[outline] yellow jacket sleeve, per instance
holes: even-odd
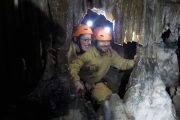
[[[76,49],[73,43],[71,43],[73,42],[69,43],[69,46],[67,54],[68,62],[69,65],[77,56],[76,53]]]
[[[81,68],[88,59],[89,57],[88,52],[87,52],[83,54],[76,59],[72,61],[72,62],[69,66],[69,71],[71,76],[73,80],[80,80],[79,72]]]
[[[112,66],[120,70],[127,70],[133,68],[134,64],[135,64],[134,60],[126,59],[120,56],[116,51],[112,50]]]

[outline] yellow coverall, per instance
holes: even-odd
[[[112,66],[120,70],[124,70],[131,69],[134,65],[135,64],[134,60],[125,59],[119,55],[118,54],[116,51],[112,50],[110,52],[102,54],[93,46],[92,46],[83,54],[81,55],[70,64],[69,69],[71,75],[74,81],[75,80],[82,80],[86,82],[92,86],[92,96],[99,102],[104,100],[109,97],[112,93],[112,91],[104,84],[100,82],[101,83],[96,83],[98,82],[103,78],[108,71],[110,67],[111,66]]]
[[[71,42],[69,44],[68,53],[67,51],[68,64],[69,64],[74,60],[76,59],[78,55],[76,53],[76,48],[75,43]]]

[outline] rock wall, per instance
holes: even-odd
[[[177,50],[175,48],[169,47],[163,43],[160,43],[162,44],[158,46],[157,44],[156,48],[157,56],[157,61],[159,66],[160,74],[162,80],[165,84],[167,88],[168,87],[178,86],[179,73],[179,69],[177,55],[175,51]]]
[[[127,91],[124,98],[125,106],[125,110],[127,115],[130,120],[134,119],[137,120],[174,120],[176,119],[176,115],[175,110],[170,97],[166,91],[165,86],[160,76],[159,69],[157,62],[153,59],[147,58],[143,58],[134,69],[131,74],[127,88]]]
[[[44,66],[47,65],[51,65],[52,60],[47,60],[46,56],[48,57],[47,49],[52,48],[58,49],[61,54],[65,52],[64,44],[71,40],[72,35],[73,26],[78,25],[88,9],[95,7],[103,10],[107,13],[105,15],[111,19],[115,23],[114,28],[115,42],[119,44],[130,41],[137,41],[145,47],[139,50],[143,59],[133,72],[130,79],[130,85],[125,98],[125,103],[127,107],[126,111],[131,119],[135,118],[139,120],[144,119],[150,120],[155,119],[159,120],[163,119],[171,120],[175,119],[174,110],[170,99],[168,95],[165,91],[165,87],[162,81],[168,82],[165,78],[176,82],[177,72],[177,62],[174,51],[168,50],[168,59],[162,59],[166,54],[166,50],[162,51],[163,47],[156,51],[155,44],[160,42],[162,33],[169,29],[171,31],[170,36],[166,41],[174,42],[178,39],[180,32],[180,1],[178,0],[13,0],[7,1],[3,0],[2,3],[5,3],[5,7],[2,6],[4,13],[2,15],[4,24],[6,29],[3,29],[3,45],[7,45],[2,54],[3,63],[7,63],[2,66],[4,73],[6,83],[1,84],[7,89],[7,94],[3,92],[2,97],[5,102],[18,99],[25,95],[29,94],[36,86],[43,72],[47,75],[41,78],[47,81],[42,84],[42,88],[47,88],[46,90],[38,89],[37,94],[45,93],[45,98],[55,106],[58,114],[62,104],[59,104],[59,100],[62,100],[59,96],[63,93],[68,91],[68,89],[58,89],[59,88],[63,88],[61,83],[66,84],[67,80],[64,70],[66,67],[66,62],[63,55],[57,59],[60,60],[58,68],[59,72],[62,76],[54,78],[51,75],[54,71]],[[148,59],[150,58],[155,58],[161,63],[155,64],[157,63]],[[161,116],[156,116],[155,113],[163,112],[165,113]],[[54,93],[51,98],[51,92]],[[66,94],[63,100],[67,98]],[[142,111],[144,114],[139,115]],[[158,69],[158,64],[161,68]],[[8,94],[14,94],[11,96]],[[51,81],[53,78],[54,82]]]
[[[40,8],[48,7],[52,16],[53,20],[57,22],[62,28],[66,34],[64,37],[58,38],[61,39],[67,40],[71,39],[71,33],[74,26],[79,24],[87,10],[95,7],[105,11],[107,16],[111,17],[111,20],[115,22],[114,28],[115,42],[119,44],[130,41],[137,41],[145,46],[148,44],[151,45],[155,42],[159,42],[162,33],[169,27],[172,33],[171,35],[172,39],[177,41],[179,35],[178,30],[180,22],[180,18],[179,15],[180,11],[180,7],[179,1],[171,0],[72,0],[74,1],[68,0],[60,0],[62,1],[54,0],[51,1],[47,0],[40,0],[35,2]],[[46,12],[48,11],[44,9]],[[49,6],[46,5],[49,4]]]

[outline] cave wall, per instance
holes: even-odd
[[[114,32],[115,38],[115,42],[119,44],[130,41],[137,41],[145,46],[148,44],[151,45],[155,42],[159,42],[161,36],[164,31],[169,27],[172,32],[172,36],[171,34],[172,39],[177,41],[178,37],[178,32],[177,28],[178,28],[180,22],[179,17],[180,8],[179,1],[171,0],[137,0],[99,0],[79,0],[70,1],[65,0],[61,1],[52,0],[54,1],[49,1],[49,5],[50,11],[52,15],[53,20],[56,21],[62,27],[66,34],[65,36],[58,39],[64,39],[68,40],[72,38],[71,37],[72,27],[79,24],[87,10],[95,7],[105,11],[107,13],[107,17],[110,14],[112,21],[115,20]]]
[[[169,27],[172,32],[172,39],[178,40],[177,29],[179,25],[179,15],[180,9],[179,11],[180,5],[178,0],[75,0],[71,1],[65,0],[57,1],[59,0],[41,0],[35,1],[37,0],[32,0],[35,5],[36,5],[50,17],[60,26],[62,30],[58,34],[66,33],[60,36],[62,37],[57,38],[61,45],[63,40],[67,40],[71,39],[72,27],[79,24],[87,10],[95,7],[105,11],[108,15],[109,12],[112,16],[112,19],[115,20],[115,39],[116,43],[121,44],[124,42],[133,41],[131,40],[138,41],[144,45],[151,44],[154,42],[158,42],[162,33]],[[18,0],[21,1],[27,1],[25,0]]]
[[[53,47],[56,48],[60,47],[64,42],[71,40],[71,36],[73,28],[73,26],[74,26],[78,25],[86,12],[88,7],[88,3],[85,2],[87,1],[81,0],[60,0],[62,1],[54,0],[50,0],[52,1],[48,1],[49,5],[49,11],[53,21],[57,23],[61,28],[61,32],[60,30],[58,34],[60,34],[63,36],[58,36],[54,42]]]
[[[78,25],[88,9],[95,7],[106,11],[106,16],[115,22],[114,30],[115,40],[116,43],[121,44],[132,40],[137,41],[144,46],[148,46],[143,49],[145,55],[157,54],[152,43],[159,42],[162,33],[168,29],[171,31],[169,41],[176,41],[180,35],[179,31],[180,17],[180,0],[2,0],[0,6],[1,10],[0,29],[0,38],[2,41],[0,54],[1,54],[1,74],[1,94],[3,102],[1,104],[2,108],[7,108],[3,111],[9,111],[6,105],[12,107],[14,103],[24,96],[28,95],[30,93],[35,89],[39,82],[45,69],[45,65],[51,61],[47,61],[47,50],[51,48],[63,48],[65,43],[71,40],[72,31],[74,26]],[[64,64],[60,63],[63,67]]]
[[[45,66],[46,62],[46,50],[50,48],[60,48],[67,42],[71,40],[71,36],[73,27],[79,24],[83,18],[88,9],[95,7],[106,11],[106,15],[110,17],[113,22],[115,20],[114,32],[115,38],[115,42],[119,44],[133,40],[138,42],[145,46],[151,46],[144,49],[144,55],[156,54],[153,44],[160,41],[161,34],[169,28],[171,32],[170,37],[170,41],[177,41],[179,36],[180,12],[180,1],[176,0],[107,0],[60,0],[10,0],[1,2],[4,3],[2,15],[2,22],[6,23],[4,25],[7,31],[4,30],[2,37],[6,37],[5,42],[8,46],[10,52],[3,52],[3,61],[7,62],[7,67],[5,64],[3,68],[6,69],[9,67],[14,66],[14,70],[6,70],[8,74],[11,73],[15,74],[16,77],[12,77],[8,79],[18,78],[20,75],[22,80],[18,80],[24,82],[24,79],[30,79],[27,81],[34,81],[33,86],[37,84],[40,77]],[[30,73],[24,73],[26,68],[26,63],[29,66],[28,71]],[[16,69],[18,64],[23,67],[17,67],[20,69],[18,75]],[[7,58],[9,61],[11,57],[15,59],[13,63],[7,61]],[[13,36],[18,39],[18,42],[12,41]],[[33,60],[29,59],[33,58]]]
[[[22,82],[25,78],[32,80],[36,83],[40,77],[45,65],[46,59],[46,50],[50,48],[59,48],[63,46],[66,42],[71,40],[71,36],[72,32],[74,26],[78,25],[89,8],[90,9],[96,7],[106,11],[108,17],[109,15],[112,21],[115,20],[114,32],[115,38],[116,43],[120,44],[133,40],[138,42],[145,46],[149,45],[148,49],[144,50],[146,54],[155,54],[156,52],[153,47],[154,42],[159,42],[161,37],[162,33],[168,29],[171,31],[170,37],[170,41],[177,41],[180,33],[179,27],[180,21],[180,1],[178,0],[111,0],[60,0],[9,0],[1,2],[4,3],[2,15],[2,24],[4,21],[7,31],[4,30],[2,37],[6,37],[7,41],[5,42],[10,50],[9,52],[3,52],[3,57],[8,59],[12,58],[16,59],[18,64],[9,62],[6,64],[9,66],[14,66],[14,69],[16,69],[16,65],[20,64],[23,68],[18,67],[21,72],[16,75],[16,70],[7,70],[6,74],[7,73],[15,73],[16,78],[18,79],[18,75],[22,76]],[[27,61],[29,61],[28,65],[31,72],[29,73],[34,75],[27,75],[23,73],[26,66],[24,64],[24,59],[27,65]],[[13,36],[18,39],[18,42],[12,41]],[[7,69],[8,67],[4,66],[3,68]],[[29,60],[31,57],[33,60]],[[7,61],[5,58],[3,61]]]

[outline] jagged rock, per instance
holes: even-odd
[[[166,87],[175,86],[178,84],[179,75],[179,71],[178,62],[177,56],[175,52],[176,48],[176,46],[172,47],[169,47],[165,45],[163,44],[165,43],[161,43],[164,45],[158,46],[157,47],[157,60],[159,67],[161,79],[162,79],[166,86]]]
[[[180,116],[180,88],[179,85],[176,89],[175,87],[174,94],[172,97],[172,99],[176,109],[176,113],[179,118]]]
[[[173,106],[172,102],[168,94],[165,89],[165,86],[161,79],[157,62],[153,59],[147,58],[142,58],[132,72],[130,79],[128,84],[127,91],[124,98],[125,104],[125,109],[129,119],[134,120],[175,120],[175,110]]]
[[[172,98],[176,93],[176,87],[172,86],[174,87],[170,87],[169,89],[169,93]]]
[[[176,110],[177,117],[178,115],[180,118],[180,96],[174,96],[173,98],[173,102],[175,106]]]
[[[176,95],[179,96],[180,96],[180,87],[177,87]]]
[[[113,116],[112,115],[113,119],[114,120],[128,120],[124,107],[123,100],[121,100],[119,96],[117,94],[113,94],[110,99],[109,101],[110,105],[110,109],[112,110]]]

